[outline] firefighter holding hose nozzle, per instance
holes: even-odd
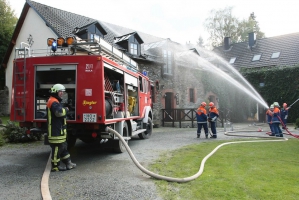
[[[282,131],[279,125],[280,125],[280,122],[281,124],[279,117],[280,119],[281,114],[280,113],[280,107],[278,102],[275,102],[273,103],[274,107],[272,120],[273,128],[274,132],[276,137],[283,137]]]
[[[288,108],[286,103],[283,103],[283,108],[281,110],[281,119],[283,123],[282,128],[282,129],[286,129],[288,115],[288,111],[289,107]]]
[[[59,171],[63,171],[72,169],[76,167],[76,164],[72,163],[71,160],[70,155],[67,149],[67,145],[66,138],[67,137],[66,118],[68,108],[63,108],[61,103],[63,95],[65,91],[65,87],[61,84],[55,84],[50,91],[50,97],[47,103],[47,114],[48,136],[48,140],[50,144],[51,150],[52,150],[51,155],[52,172]],[[61,160],[65,165],[65,167],[60,165]]]

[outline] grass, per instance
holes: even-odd
[[[184,199],[193,200],[197,199],[207,200],[211,199],[215,200],[250,199],[269,199],[273,200],[278,199],[298,199],[299,193],[299,185],[298,178],[299,172],[298,168],[299,162],[298,156],[299,148],[299,139],[291,139],[283,142],[246,143],[227,145],[222,147],[211,157],[207,161],[202,175],[193,181],[185,183],[178,183],[159,180],[155,180],[160,196],[164,199],[171,200]],[[150,166],[151,170],[156,173],[167,176],[182,178],[191,176],[197,173],[201,162],[204,157],[220,144],[229,141],[215,141],[211,142],[205,142],[195,145],[188,146],[168,153],[164,153],[155,163]]]

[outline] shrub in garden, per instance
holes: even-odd
[[[3,134],[4,138],[5,139],[9,140],[7,141],[12,143],[27,142],[32,141],[41,140],[42,135],[38,133],[27,135],[26,132],[26,128],[22,127],[24,128],[19,127],[18,125],[11,121],[7,121],[7,124],[3,130]]]

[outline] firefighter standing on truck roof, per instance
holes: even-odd
[[[205,137],[208,138],[208,134],[207,117],[207,113],[205,108],[206,106],[206,102],[202,102],[197,110],[196,114],[197,118],[197,127],[198,125],[197,134],[197,138],[200,138],[201,130],[203,126],[205,133]]]
[[[67,135],[66,122],[66,116],[68,108],[63,108],[61,104],[62,98],[65,91],[65,87],[61,84],[55,84],[50,91],[50,97],[47,103],[47,113],[48,135],[48,139],[52,150],[51,159],[52,168],[51,170],[52,172],[57,171],[63,171],[72,169],[76,167],[76,164],[72,163],[71,160],[70,155],[67,149],[67,144],[66,139]],[[66,166],[66,167],[59,165],[61,160]]]
[[[213,102],[210,102],[209,104],[210,110],[209,108],[208,121],[209,121],[211,126],[211,130],[213,134],[214,135],[209,138],[217,138],[216,123],[218,116],[219,118],[219,113],[217,108],[215,106]]]

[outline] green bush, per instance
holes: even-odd
[[[5,143],[4,134],[3,130],[0,130],[0,146],[3,146]]]
[[[4,129],[3,132],[4,139],[6,139],[11,143],[27,142],[32,141],[41,140],[42,136],[42,134],[40,133],[32,133],[29,135],[26,134],[26,129],[24,126],[23,128],[18,126],[18,125],[13,122],[8,120],[7,123],[7,124]]]

